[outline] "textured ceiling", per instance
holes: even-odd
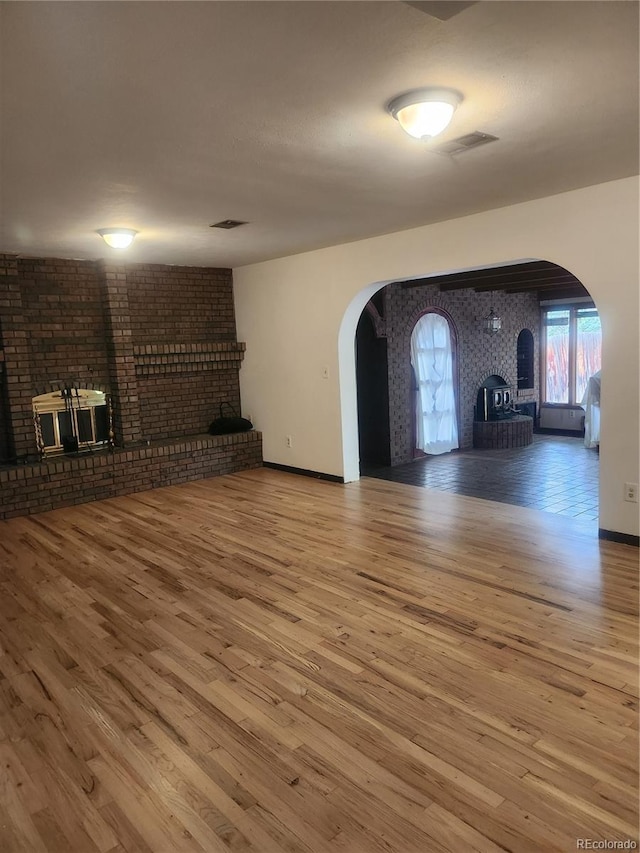
[[[119,256],[126,260],[234,266],[437,221],[635,174],[638,170],[638,4],[634,2],[479,2],[444,21],[402,2],[2,2],[1,250],[28,254],[91,258],[113,254],[94,233],[97,228],[120,224],[140,230],[135,244]],[[385,111],[385,104],[399,92],[425,85],[444,85],[460,90],[465,98],[440,142],[477,130],[498,136],[499,141],[451,159],[406,136]],[[209,229],[210,224],[230,217],[250,223],[233,231]]]

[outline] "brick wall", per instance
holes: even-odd
[[[238,380],[238,368],[230,367],[226,369],[218,368],[215,372],[215,381],[212,381],[213,369],[194,373],[186,370],[177,375],[160,374],[156,376],[140,377],[138,381],[140,404],[141,428],[145,437],[154,440],[206,432],[211,421],[218,416],[219,405],[226,400],[240,413],[240,400]]]
[[[0,463],[3,459],[3,453],[7,454],[10,441],[9,422],[9,408],[7,396],[7,389],[6,374],[3,360],[0,360]],[[3,352],[1,340],[0,342],[0,352]]]
[[[388,347],[391,450],[391,465],[409,462],[413,457],[411,412],[412,400],[410,358],[410,340],[412,331],[420,315],[428,308],[440,308],[452,318],[457,337],[457,362],[459,378],[459,433],[461,448],[473,447],[473,418],[478,388],[489,375],[500,374],[515,390],[517,385],[517,337],[522,328],[528,328],[534,336],[534,388],[515,392],[515,402],[539,401],[539,334],[540,312],[536,294],[477,293],[470,289],[441,293],[437,286],[425,285],[405,288],[398,282],[384,288],[384,306]],[[502,330],[491,337],[482,331],[482,319],[487,316],[492,307],[502,319]]]
[[[240,411],[239,374],[245,345],[236,341],[231,270],[226,269],[175,267],[160,265],[117,265],[109,262],[19,258],[0,254],[0,462],[32,462],[38,457],[31,402],[34,396],[68,385],[102,390],[110,394],[113,405],[115,440],[120,448],[146,448],[148,442],[177,441],[204,433],[222,401],[228,401]],[[78,472],[88,460],[67,458],[54,464],[67,466],[54,502],[60,506],[65,486],[79,488],[85,499],[94,499]],[[20,480],[50,476],[46,469],[22,464],[16,469]],[[139,476],[148,489],[163,479],[152,472]],[[118,493],[127,478],[113,475],[110,488]],[[146,451],[137,459],[141,466],[157,462]],[[41,506],[52,506],[45,487],[41,484]],[[185,459],[184,476],[197,475],[193,465]],[[229,464],[243,466],[246,460],[237,452]],[[0,499],[5,502],[7,480],[0,480]],[[37,489],[29,494],[27,512],[37,500]],[[215,471],[210,458],[203,470]],[[250,453],[251,465],[255,464],[255,444]],[[96,470],[106,462],[93,461]],[[103,459],[96,453],[90,459]]]
[[[236,347],[224,362],[220,357],[220,344],[235,343],[236,337],[231,270],[187,267],[172,267],[148,264],[131,266],[127,272],[132,340],[136,355],[136,369],[142,434],[145,438],[160,439],[204,432],[217,413],[220,403],[227,400],[239,413],[240,401],[238,372],[243,351]]]
[[[0,462],[12,455],[27,453],[34,446],[32,404],[29,337],[25,321],[22,293],[19,276],[18,261],[14,256],[0,255],[0,334],[3,346],[1,355],[3,363],[2,415],[4,423],[1,433],[5,436],[6,443],[0,447]]]
[[[204,343],[212,341],[225,342],[235,341],[236,333],[231,269],[200,268],[146,264],[127,266],[127,276],[133,345],[154,344],[159,342]]]
[[[4,297],[0,294],[0,462],[2,461],[8,449],[10,440],[9,421],[9,403],[7,393],[7,380],[4,359],[3,322],[3,313],[8,310],[9,298],[8,300],[6,293],[7,288],[0,286],[0,291],[4,290]],[[0,276],[7,276],[7,266],[0,261]],[[3,301],[5,304],[4,311],[2,305]]]
[[[71,380],[79,387],[98,387],[106,389],[109,385],[109,373],[107,361],[107,344],[102,284],[96,264],[90,261],[50,259],[18,259],[18,275],[22,297],[24,321],[28,336],[31,382],[34,393],[44,393],[58,387]]]
[[[507,449],[525,447],[531,444],[533,440],[533,419],[526,416],[519,416],[508,420],[480,422],[476,420],[473,425],[474,443],[475,448],[490,449]]]

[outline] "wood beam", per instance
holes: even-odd
[[[565,282],[557,282],[548,284],[528,286],[523,285],[510,288],[505,288],[503,292],[510,293],[537,292],[541,291],[548,292],[553,292],[557,290],[572,290],[587,293],[586,289],[579,283]]]
[[[582,287],[578,279],[566,270],[548,262],[531,262],[531,263],[515,265],[484,270],[471,270],[466,272],[439,276],[404,282],[401,286],[407,289],[428,285],[438,287],[441,292],[450,292],[465,289],[472,289],[479,293],[499,291],[510,292],[520,292],[535,291],[541,288],[564,286],[565,287]]]
[[[531,290],[536,290],[542,288],[552,288],[557,286],[580,285],[579,281],[570,275],[560,277],[560,276],[552,278],[505,282],[506,283],[491,285],[485,285],[473,288],[477,293],[486,292],[492,292],[497,290],[511,292]]]
[[[582,286],[578,287],[566,288],[561,288],[556,291],[552,291],[546,290],[537,292],[540,299],[568,300],[567,301],[579,298],[587,297],[591,298],[591,296],[587,290]]]
[[[438,285],[457,284],[457,289],[464,287],[472,287],[471,283],[463,284],[461,282],[483,281],[488,282],[496,280],[512,279],[529,273],[536,274],[540,273],[546,275],[557,273],[562,269],[546,262],[534,262],[526,264],[521,264],[482,270],[471,270],[463,272],[429,277],[401,283],[403,288],[409,288],[427,285]]]

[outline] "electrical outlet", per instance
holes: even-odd
[[[569,411],[569,418],[571,419],[575,419],[575,410],[571,409]]]
[[[624,483],[624,500],[628,502],[638,503],[638,484],[632,483]]]
[[[292,437],[291,435],[287,435],[286,438],[286,445],[289,449],[290,448],[293,446]]]

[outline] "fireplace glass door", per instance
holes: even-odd
[[[34,418],[39,449],[43,455],[51,455],[72,450],[86,449],[107,444],[110,432],[108,403],[103,392],[84,389],[69,388],[33,398]]]

